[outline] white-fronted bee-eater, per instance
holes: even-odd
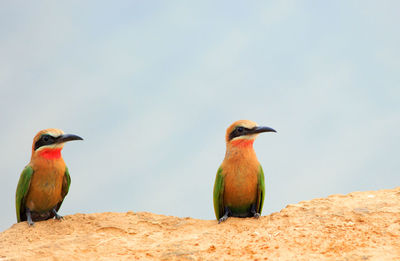
[[[40,221],[52,218],[61,219],[62,217],[57,213],[64,199],[68,192],[71,180],[67,167],[61,155],[61,150],[66,142],[74,140],[84,140],[80,137],[72,134],[64,134],[63,130],[55,129],[46,129],[37,133],[33,140],[31,160],[21,173],[16,192],[16,213],[18,222],[27,221],[29,225],[33,225],[35,221]]]
[[[213,200],[215,213],[218,223],[225,221],[229,217],[254,217],[258,218],[261,214],[265,195],[265,183],[263,170],[256,156],[253,146],[254,141],[259,134],[265,132],[277,132],[269,127],[258,126],[255,122],[247,120],[240,120],[233,123],[226,131],[226,153],[223,161],[217,172],[213,192]]]

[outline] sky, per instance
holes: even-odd
[[[299,201],[356,191],[387,189],[399,186],[400,150],[400,50],[399,17],[400,1],[186,1],[34,1],[5,1],[0,10],[0,187],[0,232],[15,224],[15,192],[21,170],[29,163],[33,136],[41,129],[58,128],[85,138],[65,145],[62,153],[71,175],[71,187],[59,213],[64,216],[77,213],[145,211],[161,214],[214,220],[212,192],[216,172],[225,155],[225,131],[230,124],[239,119],[247,119],[276,129],[278,133],[264,133],[257,138],[254,147],[266,176],[266,197],[262,214],[267,215]]]

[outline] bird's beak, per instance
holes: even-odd
[[[82,140],[84,139],[76,135],[72,134],[64,134],[60,136],[59,136],[56,141],[56,143],[62,143],[74,140]]]
[[[258,126],[253,128],[248,131],[248,134],[256,134],[266,132],[277,132],[277,131],[269,127],[263,126]]]

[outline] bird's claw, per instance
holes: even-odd
[[[229,208],[227,207],[225,207],[225,214],[218,220],[218,224],[227,220],[231,213]]]
[[[218,220],[218,224],[220,224],[222,222],[226,221],[228,218],[228,216],[224,216],[222,217]]]
[[[29,208],[26,208],[26,213],[27,221],[29,225],[29,226],[33,226],[34,224],[34,222],[32,220],[31,212]]]
[[[253,217],[257,219],[260,218],[261,215],[259,213],[255,213]]]
[[[59,215],[55,209],[53,209],[54,217],[58,220],[64,219],[63,216]]]

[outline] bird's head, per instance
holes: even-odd
[[[226,134],[226,141],[227,145],[239,146],[241,147],[252,146],[256,137],[261,133],[266,132],[276,132],[275,130],[269,127],[260,126],[255,122],[248,120],[240,120],[235,122],[227,129]]]
[[[61,151],[65,143],[66,142],[74,140],[83,140],[82,138],[76,135],[72,134],[65,134],[62,130],[50,128],[51,129],[40,130],[36,135],[33,140],[32,151],[32,156],[39,156],[43,157],[47,159],[56,159],[61,157]]]

